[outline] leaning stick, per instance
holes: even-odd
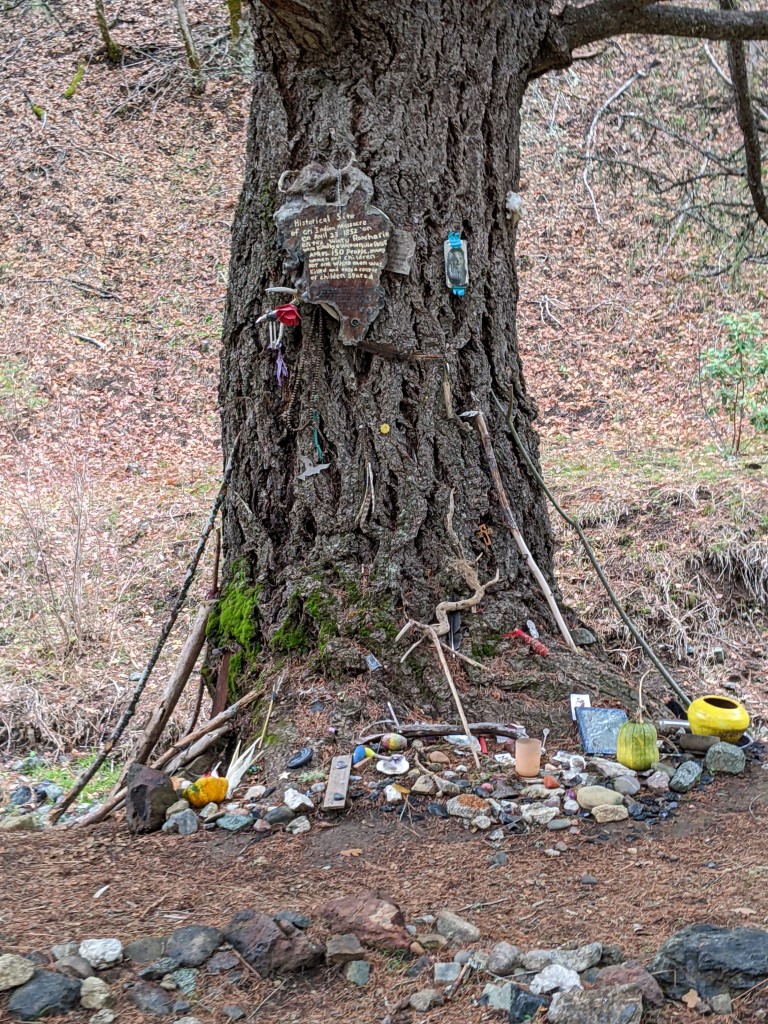
[[[438,738],[459,733],[458,725],[450,724],[416,723],[409,725],[402,725],[398,731],[400,735],[408,738],[415,737]],[[468,727],[470,735],[497,735],[515,739],[525,736],[525,728],[520,725],[508,725],[492,722],[480,722],[478,723],[469,723]],[[380,740],[385,733],[377,732],[360,738],[359,743],[364,745]]]
[[[581,653],[572,638],[569,630],[562,616],[550,587],[532,555],[520,531],[504,487],[490,436],[482,410],[473,410],[461,414],[462,418],[475,418],[483,445],[491,474],[503,512],[505,522],[530,570],[537,581],[566,644],[575,653]]]
[[[477,751],[471,743],[471,735],[469,731],[469,726],[460,697],[449,668],[438,636],[436,630],[430,626],[426,626],[436,650],[447,681],[453,697],[465,735],[470,739],[470,749],[477,769],[480,770],[480,763]]]

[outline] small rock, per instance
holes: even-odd
[[[346,964],[343,973],[347,981],[360,987],[364,987],[368,982],[370,975],[370,965],[366,960],[352,960]]]
[[[76,942],[67,942],[65,943],[57,944],[52,946],[50,951],[55,961],[58,960],[65,956],[76,955],[80,944]]]
[[[98,1010],[111,1007],[115,1000],[108,984],[98,977],[89,977],[82,981],[80,992],[80,1002],[83,1009]]]
[[[624,802],[622,794],[600,786],[581,786],[576,793],[576,799],[580,807],[587,810],[591,810],[595,807],[610,805],[620,805]]]
[[[687,761],[680,765],[669,783],[669,788],[675,792],[684,793],[689,791],[698,781],[702,773],[702,767],[697,761]]]
[[[547,1001],[543,998],[533,995],[528,991],[514,984],[510,984],[510,990],[509,1021],[513,1024],[519,1024],[519,1022],[529,1021],[535,1017],[539,1009],[547,1005]]]
[[[650,771],[655,772],[659,771],[667,775],[670,780],[676,772],[676,768],[662,761],[652,763]]]
[[[577,627],[571,630],[571,636],[574,643],[578,646],[588,646],[596,643],[597,639],[591,631],[583,627]]]
[[[449,815],[471,820],[481,815],[490,816],[490,805],[488,800],[469,793],[465,793],[452,798],[447,803],[446,808]]]
[[[576,800],[566,799],[563,803],[563,810],[565,814],[571,815],[576,814],[580,810],[580,806]]]
[[[202,1024],[202,1022],[197,1018],[189,1016],[184,1016],[186,1017],[178,1018],[175,1024]]]
[[[580,884],[585,885],[594,885],[599,884],[598,878],[590,874],[585,873],[581,876],[580,880]]]
[[[636,777],[628,776],[620,776],[614,780],[614,790],[625,796],[633,796],[637,794],[641,787],[641,783]]]
[[[437,918],[436,929],[438,933],[454,943],[470,943],[479,941],[481,934],[480,930],[474,925],[449,910],[441,910]],[[425,944],[422,938],[422,943]]]
[[[274,915],[275,922],[279,924],[286,923],[293,925],[296,929],[305,930],[311,926],[311,919],[309,916],[290,910],[283,909]]]
[[[639,963],[635,961],[628,962],[605,967],[598,971],[593,983],[597,988],[609,986],[624,985],[631,985],[640,991],[646,1001],[652,1005],[661,1006],[664,1001],[664,995],[655,978]]]
[[[726,743],[717,743],[708,750],[705,757],[705,765],[707,772],[714,775],[719,773],[736,775],[745,772],[746,758],[742,749],[732,744]]]
[[[435,1007],[443,1004],[444,998],[441,992],[433,988],[429,988],[414,993],[410,996],[409,1003],[410,1007],[418,1012],[425,1012]]]
[[[293,835],[299,835],[311,831],[311,823],[306,815],[301,815],[286,825],[285,831]]]
[[[198,813],[199,818],[205,822],[215,820],[217,816],[222,815],[222,813],[219,807],[216,803],[212,802],[205,805]]]
[[[450,764],[450,759],[448,755],[441,751],[431,751],[428,756],[428,760],[430,763],[441,764]]]
[[[528,824],[537,825],[545,825],[558,816],[559,813],[558,808],[532,804],[521,807],[521,814],[522,820]]]
[[[155,983],[148,981],[138,981],[130,989],[128,993],[128,1000],[141,1012],[163,1016],[172,1014],[174,1010],[174,999],[172,995]]]
[[[437,778],[435,781],[438,788],[438,796],[448,796],[450,797],[460,795],[462,791],[460,786],[450,780],[442,778]],[[446,817],[448,814],[447,809],[446,811]]]
[[[78,952],[95,970],[103,970],[114,966],[123,960],[123,949],[122,944],[117,938],[106,938],[104,939],[92,939],[84,940],[79,947]]]
[[[603,805],[592,808],[591,813],[597,823],[603,823],[614,822],[624,820],[629,817],[629,813],[626,807],[622,805]]]
[[[293,788],[288,788],[283,796],[284,804],[294,812],[300,811],[314,810],[314,805],[311,799]]]
[[[592,757],[589,761],[589,768],[596,771],[605,778],[614,779],[623,776],[629,776],[634,777],[638,774],[636,771],[607,758],[599,757]]]
[[[617,986],[619,987],[594,989],[586,991],[580,988],[557,992],[553,998],[548,1011],[547,1020],[554,1024],[599,1024],[640,1024],[643,1009],[642,996],[638,991],[630,986]]]
[[[421,775],[414,783],[411,788],[411,793],[415,795],[432,795],[436,790],[436,785],[434,780],[431,776]]]
[[[55,964],[55,970],[67,976],[82,979],[93,977],[95,973],[90,964],[82,957],[77,954],[61,957]]]
[[[10,806],[22,806],[31,803],[33,798],[32,789],[28,786],[22,785],[15,788],[11,793],[9,799]]]
[[[547,828],[550,830],[560,830],[571,827],[572,823],[569,819],[561,818],[559,819],[555,818],[547,823]]]
[[[293,811],[286,806],[280,806],[269,810],[264,816],[264,821],[271,825],[286,824],[293,820],[295,816]],[[219,824],[222,822],[220,818]]]
[[[0,956],[0,992],[16,988],[28,982],[35,972],[36,966],[32,961],[16,954],[5,954]]]
[[[145,964],[153,962],[164,955],[166,941],[165,937],[148,937],[138,939],[126,945],[123,951],[124,958],[138,964]]]
[[[250,815],[232,814],[225,814],[216,820],[217,827],[232,833],[237,833],[253,826],[253,820]],[[293,820],[293,812],[288,812],[291,816],[289,820]]]
[[[176,961],[179,967],[198,967],[213,954],[223,940],[223,933],[218,929],[210,926],[194,925],[187,925],[174,930],[168,940],[166,946],[166,956]]]
[[[396,784],[388,784],[384,790],[384,797],[386,802],[390,804],[396,804],[403,801],[403,794]]]
[[[30,980],[21,986],[14,989],[7,1003],[7,1010],[10,1015],[23,1021],[34,1021],[43,1016],[63,1015],[76,1008],[80,997],[81,982],[57,973],[37,970]]]
[[[162,831],[168,833],[177,833],[181,835],[190,835],[196,833],[199,828],[198,818],[193,810],[187,808],[170,816],[162,827]]]
[[[213,955],[206,963],[206,972],[210,975],[219,975],[224,974],[240,966],[240,960],[232,951],[223,951]]]
[[[0,821],[0,831],[10,832],[33,831],[37,830],[37,822],[32,814],[16,815],[8,815]]]
[[[505,865],[508,861],[508,855],[502,851],[498,851],[489,856],[489,866],[492,868],[497,868]]]
[[[247,802],[252,802],[257,801],[263,797],[267,790],[267,787],[261,785],[257,785],[249,788],[246,793],[244,799]]]
[[[510,1010],[512,989],[513,987],[511,983],[506,983],[502,985],[487,984],[483,990],[480,999],[481,1004],[485,1004],[489,1009],[499,1011],[508,1014]]]
[[[521,798],[540,799],[545,799],[554,796],[563,796],[564,790],[560,788],[554,789],[542,784],[533,784],[525,787],[520,795]]]
[[[670,777],[668,773],[661,771],[655,771],[646,781],[646,786],[651,793],[656,795],[668,792],[670,784]]]
[[[580,988],[581,984],[578,973],[571,969],[558,964],[550,964],[532,979],[530,986],[531,994],[540,995],[556,991],[566,991],[573,988]]]
[[[142,968],[138,973],[139,978],[144,980],[159,981],[180,967],[178,961],[170,957],[162,957],[156,961]]]
[[[267,833],[272,831],[272,825],[263,819],[260,819],[255,822],[254,827],[254,831],[262,833]]]
[[[166,820],[172,816],[190,808],[189,802],[185,799],[179,799],[166,810]]]
[[[439,950],[448,946],[448,938],[435,932],[430,932],[424,934],[419,937],[419,943],[427,950]]]
[[[522,962],[522,952],[520,948],[502,940],[492,948],[487,967],[488,971],[495,975],[505,977],[511,974]]]
[[[63,787],[47,780],[44,780],[35,786],[34,791],[36,796],[40,802],[49,802],[53,804],[63,795],[64,791]]]
[[[116,1013],[110,1009],[102,1009],[93,1015],[89,1020],[89,1024],[114,1024],[117,1018]]]
[[[246,1015],[246,1011],[240,1006],[233,1004],[228,1004],[221,1008],[222,1015],[226,1017],[230,1021],[236,1022],[243,1019]]]
[[[175,984],[176,988],[184,995],[190,995],[195,993],[199,971],[194,968],[180,968],[172,973],[170,976]]]
[[[559,850],[553,848],[549,848],[544,851],[545,855],[551,857],[555,858],[560,856],[561,854]]]
[[[731,1015],[733,1008],[731,996],[727,993],[723,993],[715,996],[710,997],[708,1001],[713,1013],[717,1015]]]
[[[352,933],[331,936],[327,941],[325,952],[327,962],[333,964],[342,964],[357,960],[364,959],[364,950],[356,935]]]
[[[623,964],[626,959],[624,951],[621,947],[615,944],[604,944],[602,946],[602,954],[599,962],[602,967],[608,966],[619,965]]]
[[[434,965],[434,980],[436,984],[450,985],[456,982],[461,974],[462,966],[455,962],[441,962]]]
[[[471,820],[471,826],[480,830],[487,830],[491,828],[493,824],[491,818],[487,815],[479,815]]]

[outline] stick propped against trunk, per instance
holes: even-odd
[[[507,496],[503,483],[485,418],[481,410],[463,412],[460,417],[468,419],[472,418],[476,420],[490,470],[501,506],[506,524],[520,552],[543,593],[555,621],[567,646],[575,653],[581,654],[573,639],[560,611],[550,587],[532,555],[521,533]]]

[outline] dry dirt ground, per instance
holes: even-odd
[[[492,850],[482,837],[462,831],[454,821],[406,819],[359,807],[334,825],[294,839],[284,834],[262,839],[226,836],[217,830],[185,838],[170,836],[131,837],[117,823],[96,826],[86,832],[54,831],[27,837],[5,836],[0,845],[0,866],[7,881],[0,921],[4,951],[46,950],[55,942],[111,935],[125,940],[166,933],[184,923],[225,924],[233,912],[248,907],[271,912],[288,908],[312,915],[323,901],[374,887],[393,897],[409,919],[448,907],[478,924],[483,934],[481,949],[502,938],[526,948],[592,941],[621,944],[627,955],[647,961],[669,934],[691,922],[708,922],[731,927],[768,925],[765,836],[768,825],[768,772],[754,764],[744,780],[718,780],[684,799],[676,817],[654,826],[627,822],[606,826],[583,824],[578,835],[565,834],[568,851],[555,860],[543,853],[555,834],[540,830],[505,840],[506,865],[489,867]],[[310,977],[266,983],[247,973],[234,986],[218,978],[201,982],[200,1002],[191,1011],[206,1024],[222,1021],[221,1006],[236,1003],[248,1011],[250,1019],[278,1024],[350,1020],[415,1022],[421,1018],[412,1011],[395,1012],[398,1001],[430,983],[431,970],[412,980],[404,976],[412,960],[374,953],[372,979],[365,991],[356,990],[335,970],[325,969]],[[429,1012],[430,1024],[500,1020],[498,1015],[473,1005],[484,983],[475,975],[450,1004]],[[768,992],[754,991],[736,1002],[732,1022],[760,1021],[768,1010]],[[691,1011],[671,1005],[650,1021],[676,1022],[693,1019]],[[128,1005],[120,1006],[118,1020],[132,1023],[143,1018]],[[597,885],[580,883],[584,873],[597,878]]]
[[[87,4],[69,0],[54,7],[21,2],[0,23],[0,110],[6,142],[1,155],[0,231],[7,240],[0,258],[0,463],[4,484],[0,500],[0,740],[8,764],[33,745],[53,756],[93,748],[123,706],[176,590],[218,478],[217,346],[226,287],[229,235],[243,169],[249,85],[227,48],[225,16],[201,0],[187,4],[210,79],[204,98],[191,100],[171,11],[126,0],[109,4],[127,60],[117,71],[106,67]],[[727,273],[739,244],[726,223],[710,235],[691,224],[687,194],[655,193],[610,171],[607,155],[624,162],[662,160],[656,171],[681,175],[702,153],[679,139],[694,135],[727,154],[738,145],[725,87],[700,45],[620,41],[596,61],[538,82],[528,95],[523,141],[525,215],[520,228],[520,343],[529,387],[539,402],[545,472],[568,509],[582,520],[619,593],[688,687],[697,692],[729,685],[758,717],[765,713],[768,568],[764,443],[750,438],[749,463],[723,459],[698,394],[698,353],[717,337],[720,312],[766,308],[764,263],[746,261],[738,278]],[[195,920],[220,924],[242,906],[309,910],[333,895],[375,885],[398,900],[407,914],[492,903],[467,913],[492,941],[502,937],[531,946],[595,939],[621,943],[628,953],[647,958],[673,929],[693,921],[768,924],[764,838],[768,807],[768,776],[758,766],[745,781],[716,783],[687,801],[675,820],[656,826],[585,826],[560,859],[545,857],[539,834],[509,839],[507,865],[491,870],[484,841],[437,820],[399,824],[392,816],[356,813],[332,829],[253,843],[216,834],[130,839],[120,825],[2,839],[1,948],[29,951],[71,938],[115,934],[126,940]],[[242,992],[211,981],[194,1012],[208,1024],[224,1002],[242,1002],[259,1021],[381,1020],[413,985],[396,959],[376,957],[371,987],[359,994],[333,973],[275,987],[246,978]],[[560,532],[560,583],[565,597],[602,637],[615,664],[637,667],[637,650],[617,624],[577,545]],[[652,51],[661,63],[630,89],[598,126],[591,176],[601,223],[583,184],[584,140],[595,112],[619,86],[647,64]],[[482,1020],[485,1010],[469,1008],[474,983],[451,1006],[431,1012],[430,1021]],[[164,684],[186,631],[182,622],[148,692],[147,708]],[[651,116],[672,118],[674,136],[626,130]],[[737,1021],[757,1020],[760,992],[738,1003]],[[72,100],[61,96],[82,60],[87,71]],[[585,871],[600,879],[596,887],[578,883]],[[24,93],[46,112],[38,120]],[[692,1019],[676,1009],[665,1020]],[[191,605],[210,584],[204,576]]]

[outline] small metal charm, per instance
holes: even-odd
[[[458,232],[450,232],[444,246],[446,284],[456,296],[464,296],[466,287],[469,279],[467,256],[467,242],[461,239]]]

